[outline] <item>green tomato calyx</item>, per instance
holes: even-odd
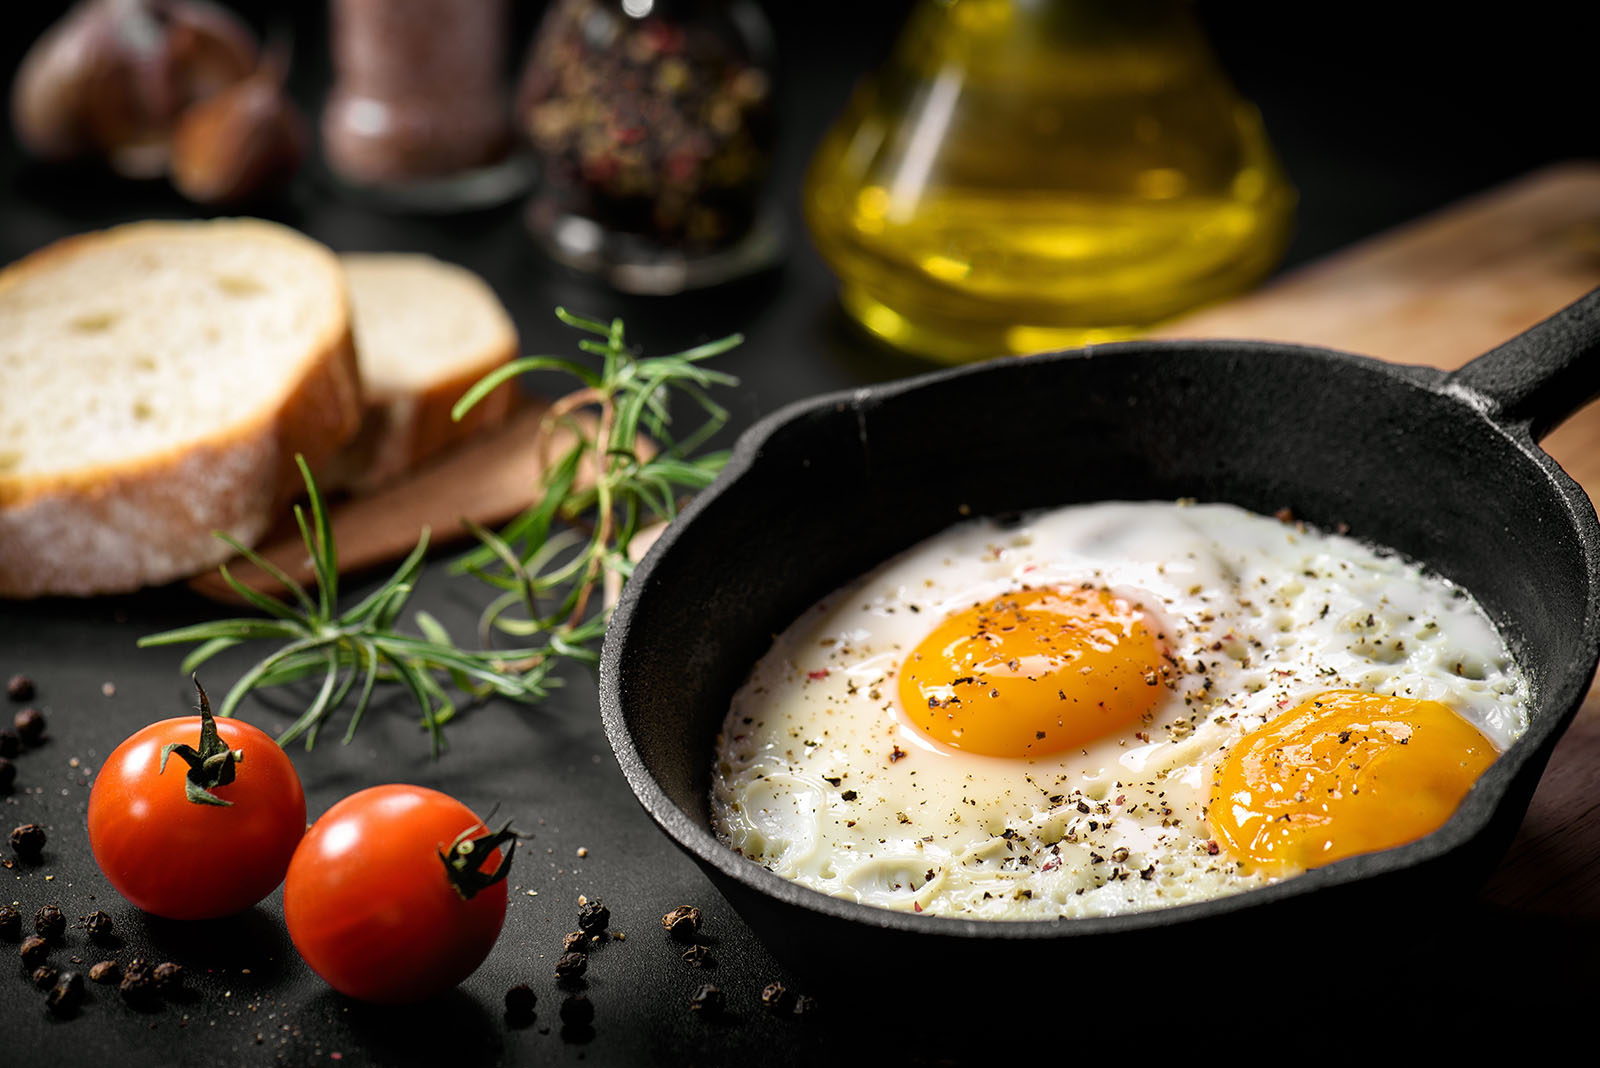
[[[438,852],[452,886],[464,899],[469,900],[479,892],[505,879],[508,875],[518,840],[522,837],[507,821],[499,831],[489,832],[482,822],[467,829],[452,842],[449,848]],[[486,853],[502,845],[507,845],[506,851],[494,871],[486,873],[479,868]],[[473,837],[481,828],[485,833]]]
[[[222,741],[212,714],[208,697],[196,675],[191,676],[200,698],[198,709],[201,719],[200,749],[181,743],[170,743],[162,748],[158,773],[164,773],[168,757],[175,753],[190,766],[185,778],[186,799],[192,803],[228,807],[233,804],[210,791],[233,782],[236,774],[235,768],[244,758],[243,749],[231,749]]]

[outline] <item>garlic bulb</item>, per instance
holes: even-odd
[[[24,148],[41,159],[59,160],[88,155],[102,155],[117,172],[133,177],[152,177],[165,172],[171,129],[185,109],[247,76],[257,65],[257,48],[251,30],[225,9],[201,0],[82,0],[34,43],[18,69],[12,92],[13,125]]]

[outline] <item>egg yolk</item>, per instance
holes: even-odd
[[[1144,613],[1127,600],[1100,588],[1029,588],[980,603],[947,617],[917,646],[902,666],[898,683],[901,706],[911,723],[937,742],[971,753],[1004,757],[1036,756],[1078,746],[1140,721],[1161,700],[1161,683],[1171,671],[1162,639],[1147,626]]]
[[[1215,837],[1231,854],[1270,871],[1288,873],[1413,841],[1443,825],[1476,779],[1498,754],[1481,732],[1442,703],[1338,689],[1321,694],[1279,716],[1240,741],[1227,755],[1213,784],[1207,817]]]

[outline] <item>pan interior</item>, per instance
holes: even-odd
[[[643,767],[672,802],[705,827],[712,742],[733,692],[776,633],[816,600],[882,560],[968,515],[998,514],[1086,501],[1189,498],[1231,502],[1266,515],[1288,507],[1299,519],[1404,553],[1473,592],[1502,630],[1531,680],[1535,702],[1526,747],[1552,739],[1590,651],[1590,562],[1565,489],[1527,443],[1438,391],[1439,374],[1284,346],[1117,345],[1115,354],[1067,354],[1001,362],[799,407],[743,444],[733,470],[667,538],[624,599],[618,659],[621,714]],[[1518,762],[1492,769],[1480,806],[1485,820]]]

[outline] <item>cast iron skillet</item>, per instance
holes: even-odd
[[[936,966],[939,975],[1045,975],[1086,945],[1219,931],[1225,927],[1331,921],[1378,901],[1391,910],[1481,883],[1509,843],[1556,741],[1580,704],[1600,652],[1600,527],[1587,496],[1534,442],[1600,392],[1600,295],[1600,290],[1451,374],[1309,347],[1251,342],[1138,342],[992,362],[799,402],[763,420],[740,439],[728,469],[669,528],[626,585],[603,649],[600,698],[608,737],[629,783],[649,815],[694,859],[770,948],[794,968],[824,970],[841,958],[893,961],[897,976]],[[1342,861],[1270,887],[1212,902],[1100,919],[1004,923],[945,919],[881,910],[826,896],[780,878],[722,846],[707,827],[712,742],[733,693],[775,634],[822,596],[895,553],[965,517],[1106,499],[1179,499],[1231,502],[1267,515],[1282,507],[1319,528],[1348,524],[1353,536],[1400,551],[1469,589],[1491,614],[1529,675],[1535,700],[1527,733],[1492,765],[1445,828],[1411,845]]]

